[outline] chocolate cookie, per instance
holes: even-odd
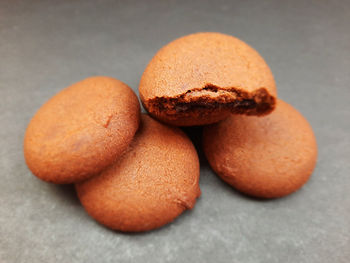
[[[315,166],[317,157],[317,147],[315,137],[311,127],[304,117],[290,105],[278,99],[275,110],[269,115],[262,117],[236,115],[216,124],[204,128],[203,139],[203,147],[208,160],[214,171],[225,181],[243,193],[262,198],[273,198],[285,196],[299,189],[309,178]]]
[[[177,128],[168,127],[154,120],[148,116],[142,114],[140,127],[128,149],[117,161],[117,162],[99,175],[91,178],[86,181],[76,184],[76,188],[80,201],[90,215],[100,223],[112,229],[130,232],[145,231],[160,227],[172,221],[185,210],[193,208],[197,198],[200,194],[199,181],[199,160],[195,149],[191,142],[183,132]]]
[[[273,75],[264,60],[255,50],[239,39],[228,35],[217,33],[197,33],[180,38],[161,48],[149,63],[140,81],[139,91],[142,102],[146,110],[154,117],[166,123],[179,126],[188,126],[210,124],[226,118],[231,113],[235,113],[251,115],[262,115],[270,112],[275,107],[276,89]]]
[[[72,183],[83,180],[101,171],[114,162],[123,152],[131,141],[138,127],[139,122],[140,108],[138,100],[134,92],[125,84],[115,79],[107,77],[91,77],[74,84],[63,90],[53,97],[40,108],[30,122],[27,128],[24,141],[24,153],[27,165],[34,175],[45,181],[61,184]]]

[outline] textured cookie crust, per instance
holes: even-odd
[[[91,178],[84,182],[76,184],[76,188],[80,201],[90,215],[96,220],[107,227],[117,230],[131,232],[145,231],[160,227],[172,221],[185,210],[193,208],[197,198],[200,194],[199,181],[199,160],[195,149],[191,142],[181,130],[164,125],[143,114],[140,127],[128,149],[116,163],[101,174]]]
[[[273,110],[275,104],[276,90],[274,79],[269,67],[261,56],[252,48],[242,41],[234,37],[218,33],[196,33],[178,39],[168,44],[159,50],[149,63],[140,81],[139,90],[141,100],[146,110],[154,117],[164,122],[174,125],[183,126],[202,125],[216,122],[225,118],[231,113],[235,113],[251,115],[263,115]]]
[[[74,84],[63,90],[53,97],[40,108],[30,122],[27,128],[24,141],[24,154],[26,162],[32,173],[44,181],[60,184],[72,183],[83,180],[103,170],[119,157],[131,141],[138,127],[140,116],[140,105],[134,92],[126,85],[118,80],[107,77],[91,77]]]
[[[204,128],[203,139],[203,147],[208,160],[214,171],[225,181],[243,193],[262,198],[273,198],[285,196],[299,189],[309,178],[316,164],[317,154],[316,140],[311,127],[305,118],[290,105],[278,99],[275,111],[268,115],[261,117],[236,115],[216,124]]]

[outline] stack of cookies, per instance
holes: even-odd
[[[24,153],[27,164],[32,173],[44,181],[59,184],[75,184],[78,196],[85,209],[95,220],[112,229],[130,232],[146,231],[160,227],[172,221],[185,210],[193,208],[200,194],[199,181],[199,162],[197,153],[191,141],[177,126],[194,126],[203,125],[203,149],[212,168],[223,180],[242,193],[260,198],[273,198],[282,197],[298,190],[309,178],[315,166],[317,157],[317,145],[312,129],[306,119],[290,105],[277,98],[276,87],[272,73],[263,58],[252,48],[237,38],[219,33],[197,33],[180,38],[161,48],[149,63],[140,81],[139,92],[142,103],[149,115],[141,114],[138,98],[128,86],[120,81],[109,77],[90,77],[62,90],[41,107],[29,123],[24,140]]]

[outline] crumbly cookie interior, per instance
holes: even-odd
[[[226,110],[236,114],[255,115],[264,115],[269,113],[274,109],[276,101],[275,97],[269,94],[265,87],[260,88],[252,92],[247,92],[235,87],[229,88],[221,88],[211,84],[208,84],[203,87],[189,90],[175,97],[156,97],[143,102],[150,113],[156,114],[165,114],[171,119],[176,116],[176,118],[189,116],[194,113],[198,113],[207,114],[213,111],[220,110]]]

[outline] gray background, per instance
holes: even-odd
[[[0,262],[200,262],[350,262],[350,70],[350,1],[91,1],[4,1],[0,3],[0,121]],[[202,166],[200,184],[203,193],[194,210],[185,213],[172,223],[160,229],[142,234],[124,234],[108,230],[90,219],[81,207],[71,186],[58,186],[47,184],[35,178],[26,167],[22,152],[22,142],[26,126],[34,113],[45,101],[64,87],[91,75],[106,75],[118,78],[127,83],[136,91],[140,77],[147,63],[161,46],[180,36],[199,31],[217,31],[237,36],[256,48],[268,62],[275,76],[280,97],[293,105],[303,113],[313,126],[319,144],[319,155],[317,167],[310,181],[298,192],[286,198],[269,201],[259,201],[242,196],[215,176],[199,151]],[[190,134],[198,144],[200,129],[191,129]]]

